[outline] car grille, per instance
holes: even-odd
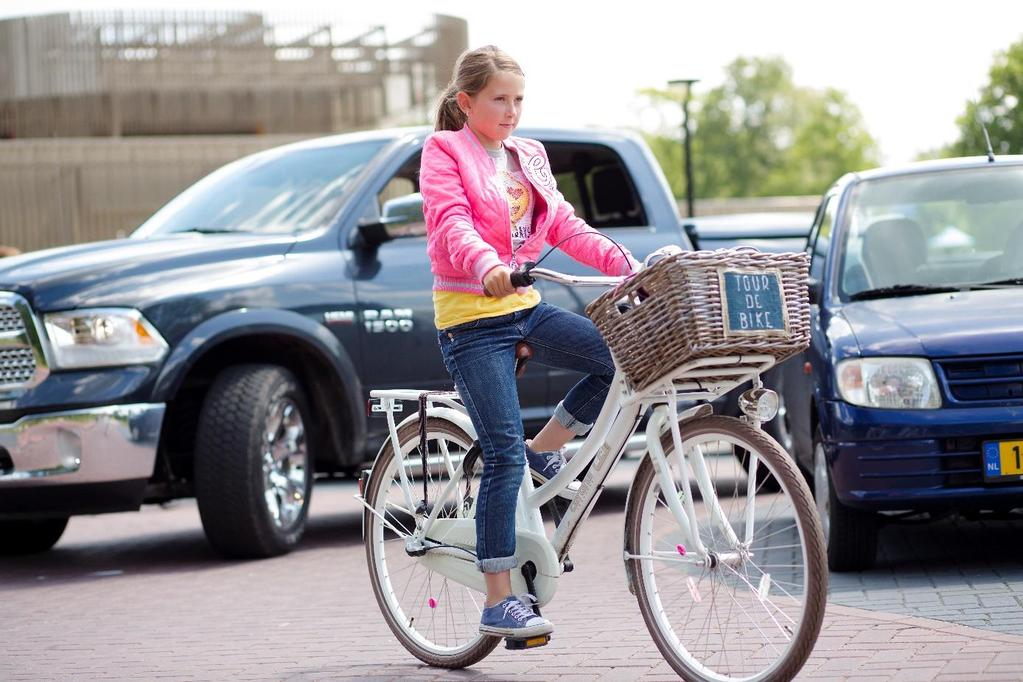
[[[24,325],[22,317],[18,310],[14,306],[4,305],[0,305],[0,333],[7,332],[19,332],[24,330]]]
[[[945,385],[948,398],[954,402],[1006,401],[1023,403],[1023,355],[980,358],[947,359],[937,361]]]
[[[973,437],[959,437],[957,438],[946,438],[942,440],[943,455],[940,461],[940,467],[945,477],[946,487],[971,487],[983,485],[981,445],[981,439]]]
[[[36,369],[36,363],[33,351],[27,348],[6,348],[0,350],[0,386],[27,383],[33,379]]]

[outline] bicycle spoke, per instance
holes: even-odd
[[[734,574],[742,582],[749,588],[752,594],[758,594],[758,589],[752,585],[745,576],[743,576],[730,567],[726,566],[726,568]],[[779,614],[783,616],[793,624],[796,623],[776,605],[770,602],[779,612]],[[758,596],[758,601],[762,604],[768,603],[768,598],[761,598]],[[774,622],[781,628],[781,626],[771,615],[765,605],[765,609]]]
[[[481,608],[471,589],[461,584],[443,568],[446,555],[440,555],[440,563],[423,564],[423,556],[430,556],[432,543],[459,546],[454,520],[472,517],[471,507],[467,514],[462,511],[463,495],[475,495],[477,477],[464,482],[461,463],[472,444],[460,428],[444,420],[430,418],[424,450],[427,460],[425,470],[418,445],[418,422],[409,423],[398,432],[402,452],[396,457],[378,458],[370,483],[373,499],[366,500],[374,509],[367,524],[367,556],[384,613],[402,644],[423,661],[434,664],[453,659],[466,666],[490,653],[497,642],[478,633]],[[424,480],[430,513],[418,516],[407,501],[399,469],[403,469],[413,505],[418,505],[424,495]],[[426,555],[411,555],[404,550],[409,536],[427,541]],[[444,524],[434,525],[427,517],[431,516]]]
[[[719,432],[711,429],[703,436],[683,431],[683,449],[687,457],[702,458],[707,478],[701,491],[693,478],[690,493],[694,502],[692,524],[707,552],[694,557],[695,548],[687,548],[686,556],[705,563],[699,572],[695,564],[680,561],[679,525],[667,503],[658,478],[651,464],[644,472],[644,493],[630,513],[641,513],[639,543],[628,550],[644,558],[629,563],[645,590],[637,590],[647,623],[677,671],[687,678],[723,680],[771,677],[793,656],[805,656],[809,649],[802,647],[793,655],[796,635],[816,637],[824,594],[819,588],[811,591],[821,599],[811,612],[806,547],[802,523],[817,523],[809,496],[800,497],[797,505],[787,486],[802,484],[798,471],[774,449],[753,450],[757,443],[768,442],[755,429],[734,419],[708,416],[705,423],[728,427]],[[676,454],[664,452],[676,490],[681,479]],[[816,623],[809,629],[800,626],[810,612]],[[757,466],[747,468],[743,461],[756,454]],[[789,466],[784,479],[778,477],[777,466]],[[702,466],[697,461],[688,466],[693,472]]]

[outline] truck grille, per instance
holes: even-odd
[[[1023,403],[1023,355],[1014,355],[983,358],[946,359],[936,363],[941,370],[949,399],[957,402],[1006,401]]]
[[[7,332],[19,332],[24,330],[24,324],[20,313],[15,307],[7,305],[0,305],[0,333]]]
[[[13,292],[0,291],[0,383],[1,399],[9,399],[39,384],[47,376],[49,371],[39,343],[38,333],[30,305],[23,297]]]
[[[33,379],[36,369],[35,357],[33,351],[27,348],[5,348],[0,350],[0,386],[26,383]]]

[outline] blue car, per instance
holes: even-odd
[[[785,413],[795,458],[812,479],[826,537],[830,568],[837,571],[865,569],[875,561],[878,525],[903,517],[949,513],[1013,515],[1023,509],[1023,157],[981,157],[935,161],[845,175],[825,193],[810,233],[812,340],[806,354],[783,365]]]

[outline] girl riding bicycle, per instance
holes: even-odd
[[[515,568],[515,510],[525,462],[544,480],[556,474],[563,461],[560,450],[571,438],[588,432],[607,395],[615,367],[606,344],[590,319],[543,302],[534,287],[516,289],[509,276],[517,267],[536,258],[544,244],[559,245],[576,260],[609,275],[627,275],[639,267],[632,256],[578,218],[557,188],[544,147],[537,141],[512,136],[521,115],[524,85],[523,71],[513,59],[495,47],[487,46],[463,53],[456,63],[453,79],[440,99],[435,132],[426,142],[422,156],[420,187],[423,198],[432,273],[435,320],[443,359],[478,435],[484,462],[476,506],[477,566],[484,574],[487,592],[479,631],[507,637],[528,637],[552,632],[553,626],[512,593],[510,570]],[[524,341],[533,349],[533,359],[543,365],[587,373],[557,407],[552,418],[528,445],[524,440],[515,376],[515,345]]]

